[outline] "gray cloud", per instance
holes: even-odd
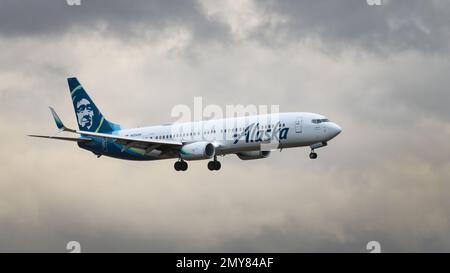
[[[274,1],[268,0],[264,5],[265,9],[285,15],[288,19],[286,23],[281,25],[277,31],[281,32],[282,36],[291,40],[301,40],[306,36],[313,35],[322,39],[324,44],[331,50],[338,50],[346,47],[350,44],[358,46],[365,50],[371,50],[389,55],[391,51],[395,52],[412,49],[433,53],[437,51],[448,51],[448,40],[450,36],[449,19],[450,4],[446,1],[419,1],[397,0],[384,1],[385,5],[379,6],[370,6],[364,1],[357,0],[339,1]]]
[[[152,32],[155,36],[160,31],[166,28],[183,26],[193,31],[197,38],[212,37],[217,33],[224,33],[223,26],[207,20],[202,12],[198,3],[190,0],[186,1],[175,0],[165,1],[135,1],[131,4],[118,0],[109,1],[95,0],[82,1],[82,6],[68,6],[65,1],[44,0],[40,1],[20,1],[2,0],[0,14],[0,33],[7,36],[22,36],[59,35],[71,29],[78,29],[85,32],[103,30],[103,34],[112,35],[123,38],[136,38],[141,35],[143,30]]]
[[[278,1],[266,0],[257,2],[252,6],[254,14],[245,13],[237,15],[239,26],[251,25],[252,15],[257,15],[260,22],[250,27],[247,34],[238,38],[255,39],[274,46],[286,40],[299,41],[313,37],[321,39],[328,50],[335,51],[346,47],[350,44],[369,50],[388,54],[392,51],[399,51],[413,49],[431,53],[448,50],[447,42],[450,36],[450,4],[446,1],[438,0],[425,2],[418,0],[385,0],[383,6],[368,6],[366,1],[358,0],[336,1],[329,0],[321,1]],[[222,9],[209,14],[209,5],[195,1],[134,1],[132,5],[118,0],[109,1],[93,0],[85,0],[80,7],[70,7],[63,1],[46,0],[37,2],[2,0],[0,14],[0,33],[4,35],[37,35],[60,34],[72,28],[78,28],[85,31],[90,31],[98,29],[106,30],[105,34],[115,34],[119,37],[142,36],[142,30],[150,31],[155,35],[164,28],[181,27],[189,29],[197,39],[213,40],[227,43],[233,40],[232,26],[226,19],[236,10]],[[229,4],[224,7],[234,6]]]

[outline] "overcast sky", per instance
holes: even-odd
[[[277,1],[213,1],[83,0],[80,7],[67,6],[63,0],[0,0],[0,122],[2,137],[0,150],[0,251],[64,251],[67,241],[80,241],[83,251],[150,251],[311,252],[365,252],[367,241],[378,240],[385,252],[450,251],[450,91],[450,0],[388,0],[381,6],[368,6],[365,0]],[[308,148],[286,149],[262,160],[242,161],[232,154],[223,158],[221,172],[208,172],[205,161],[191,162],[188,172],[174,172],[172,160],[149,162],[131,162],[103,157],[99,159],[72,143],[26,138],[29,133],[53,134],[56,130],[47,106],[53,106],[70,128],[76,125],[66,80],[70,76],[77,76],[108,118],[127,127],[159,124],[174,120],[170,110],[179,103],[193,106],[194,96],[202,96],[204,105],[263,104],[280,104],[280,111],[309,111],[323,114],[343,127],[343,132],[325,148],[317,150],[319,158],[311,162]]]

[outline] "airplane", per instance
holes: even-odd
[[[80,148],[90,151],[98,157],[105,156],[121,159],[132,160],[148,160],[177,159],[174,165],[175,171],[185,171],[189,168],[187,161],[196,160],[210,160],[207,165],[209,171],[216,171],[221,169],[221,164],[217,157],[235,153],[241,160],[249,160],[267,158],[272,150],[297,147],[310,147],[309,158],[314,159],[318,158],[315,149],[327,146],[329,141],[342,132],[341,127],[322,115],[306,112],[291,112],[267,114],[189,122],[167,124],[138,128],[124,128],[118,124],[108,121],[76,78],[72,77],[67,79],[79,129],[71,129],[65,126],[53,108],[49,107],[56,125],[59,130],[55,135],[28,135],[35,137],[76,142]],[[66,132],[78,135],[78,137],[67,137],[57,136],[61,132]]]

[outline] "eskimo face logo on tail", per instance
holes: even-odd
[[[92,127],[94,120],[94,110],[92,105],[90,101],[84,98],[83,98],[76,103],[76,112],[78,120],[78,125],[79,123],[80,127],[87,128],[88,130]]]

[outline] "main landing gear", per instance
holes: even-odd
[[[188,169],[188,165],[187,162],[186,162],[182,160],[179,161],[178,161],[174,163],[174,167],[176,171],[186,171]]]
[[[187,162],[182,159],[178,159],[180,160],[174,163],[174,169],[177,171],[185,171],[188,169],[188,165]],[[217,171],[221,169],[221,164],[218,160],[217,162],[217,157],[214,157],[214,160],[208,162],[208,169],[211,171]]]
[[[217,158],[218,157],[214,156],[214,160],[213,161],[209,161],[207,166],[210,171],[216,171],[220,170],[221,166],[221,164],[218,160],[217,162]]]
[[[318,155],[316,155],[318,154],[313,151],[315,150],[311,150],[311,153],[309,155],[310,159],[316,159]]]

